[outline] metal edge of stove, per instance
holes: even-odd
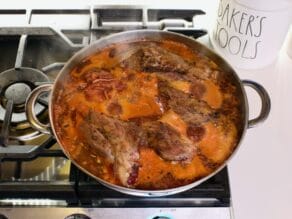
[[[229,208],[124,208],[120,209],[106,208],[101,209],[91,208],[35,208],[31,209],[25,208],[16,208],[12,209],[8,208],[0,209],[0,217],[1,219],[1,214],[9,219],[11,218],[16,219],[30,218],[33,219],[37,218],[48,219],[54,218],[55,219],[71,219],[75,218],[82,219],[94,219],[98,218],[103,219],[117,219],[115,218],[124,219],[132,218],[147,219],[177,219],[182,218],[184,219],[189,218],[212,219],[214,218],[219,219],[230,219],[234,218],[232,210]]]
[[[79,170],[74,165],[70,172],[70,181],[45,182],[47,183],[30,181],[14,182],[2,182],[0,188],[0,204],[1,208],[6,207],[37,206],[57,207],[55,206],[80,207],[113,208],[136,208],[142,206],[149,208],[168,207],[176,208],[187,207],[231,207],[231,202],[228,178],[228,173],[227,168],[223,169],[220,173],[214,176],[214,179],[209,179],[208,183],[202,184],[185,192],[170,196],[150,198],[137,197],[123,194],[112,190],[99,184],[84,173]]]

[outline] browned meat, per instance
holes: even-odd
[[[82,76],[82,79],[86,81],[86,82],[90,84],[90,83],[101,82],[109,82],[114,80],[114,78],[113,74],[108,71],[104,69],[101,69],[93,67],[85,72],[84,73]]]
[[[144,127],[147,133],[148,140],[149,146],[154,148],[161,157],[166,160],[175,161],[183,161],[187,162],[191,161],[196,152],[196,145],[191,141],[184,137],[170,126],[164,123],[158,121],[154,122],[147,123]]]
[[[193,76],[191,76],[187,74],[177,74],[173,72],[167,72],[163,73],[156,73],[159,79],[163,81],[169,82],[171,85],[171,83],[180,82],[185,82],[191,85],[188,92],[186,92],[184,93],[189,93],[194,97],[197,99],[202,99],[203,96],[206,91],[206,87],[202,81]]]
[[[206,88],[204,84],[198,80],[196,82],[195,80],[191,83],[190,92],[195,98],[200,99],[201,99],[206,91]]]
[[[111,162],[115,161],[114,160],[113,152],[112,151],[112,147],[108,139],[101,132],[102,130],[101,125],[99,121],[100,120],[96,114],[91,112],[90,112],[83,122],[80,126],[79,128],[85,141],[87,145],[95,149],[98,153],[106,158]]]
[[[117,136],[113,136],[111,141],[114,147],[115,161],[114,170],[123,185],[131,186],[135,183],[138,176],[138,172],[139,162],[138,164],[139,156],[138,147],[140,143],[140,135],[143,135],[139,131],[138,127],[131,123],[126,124],[128,125],[123,124],[124,128],[118,128],[119,130]]]
[[[112,160],[114,164],[114,170],[115,174],[124,186],[131,187],[135,182],[137,178],[138,169],[139,165],[138,162],[139,156],[138,147],[141,135],[137,126],[133,123],[126,123],[110,117],[104,115],[100,113],[94,112],[89,112],[88,118],[83,126],[82,130],[85,134],[86,139],[88,144],[93,146],[102,154],[107,156],[109,160]]]
[[[141,48],[134,53],[131,54],[121,62],[121,67],[142,71],[151,72],[167,72],[186,73],[190,67],[189,63],[186,62],[182,57],[177,55],[173,53],[168,50],[161,47],[157,44],[153,44],[146,46],[141,46]]]
[[[186,132],[187,136],[194,142],[198,142],[201,141],[206,132],[204,127],[199,125],[194,125],[192,124],[188,126]]]
[[[111,102],[107,107],[108,112],[112,115],[115,116],[122,114],[122,109],[121,105],[117,102]]]
[[[93,68],[93,69],[89,70],[83,77],[83,78],[86,82],[86,86],[84,86],[84,93],[87,99],[93,101],[103,101],[109,98],[110,97],[110,93],[114,88],[115,84],[118,82],[114,79],[113,74],[107,71]]]
[[[121,67],[123,68],[139,71],[143,70],[141,68],[141,59],[143,54],[141,49],[139,49],[133,54],[129,54],[131,55],[121,61],[120,64]]]
[[[219,72],[216,64],[212,62],[210,63],[208,59],[198,59],[195,65],[190,68],[188,74],[204,80],[211,80],[215,82],[217,81],[220,73]]]
[[[215,112],[208,104],[203,101],[198,100],[190,94],[185,93],[169,86],[166,81],[160,81],[159,84],[159,92],[162,99],[166,109],[170,107],[175,112],[181,116],[186,122],[191,121],[194,123],[200,123],[209,119],[214,113]]]
[[[120,92],[126,89],[127,88],[127,84],[124,82],[120,80],[118,80],[115,85],[115,88],[117,92]]]
[[[187,71],[190,67],[189,65],[182,57],[175,54],[165,49],[164,49],[157,45],[152,45],[154,46],[145,47],[142,49],[143,55],[141,61],[142,68],[146,71],[155,72],[168,72],[170,71],[178,73],[186,73]]]

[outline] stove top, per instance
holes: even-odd
[[[196,38],[207,34],[206,30],[196,28],[195,21],[197,16],[204,16],[204,11],[192,9],[160,9],[141,6],[98,6],[80,10],[0,10],[0,50],[2,54],[0,58],[0,198],[0,219],[2,211],[9,218],[21,218],[20,209],[31,207],[44,206],[56,207],[63,210],[59,218],[84,218],[77,216],[68,217],[73,212],[89,215],[93,218],[115,218],[108,209],[114,208],[123,211],[127,210],[132,214],[139,215],[134,209],[142,208],[148,211],[141,210],[140,218],[151,218],[150,215],[156,214],[152,218],[172,218],[166,215],[177,215],[181,208],[193,214],[198,214],[199,210],[210,212],[215,209],[229,213],[230,201],[230,195],[228,173],[226,168],[202,184],[188,191],[175,195],[165,197],[149,198],[134,197],[116,192],[101,185],[75,167],[65,156],[53,137],[39,132],[31,128],[26,119],[24,105],[26,98],[32,89],[44,83],[52,83],[60,70],[68,59],[81,48],[102,37],[112,33],[135,29],[157,29],[181,33]],[[48,93],[39,98],[35,107],[38,117],[43,123],[48,122]],[[219,216],[216,212],[217,218],[227,218]],[[91,210],[99,208],[98,212]],[[47,212],[47,218],[52,213]]]

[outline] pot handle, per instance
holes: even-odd
[[[264,87],[257,83],[253,81],[247,80],[243,80],[242,82],[244,86],[246,86],[250,87],[256,91],[260,97],[261,99],[261,109],[260,113],[256,118],[249,120],[248,121],[248,128],[252,128],[256,126],[260,123],[264,122],[267,118],[270,112],[271,107],[271,103],[270,98],[267,92]]]
[[[47,134],[51,134],[50,128],[50,124],[44,124],[39,121],[35,114],[34,107],[37,99],[41,93],[48,92],[52,90],[52,84],[43,84],[34,89],[27,98],[26,102],[25,107],[26,116],[32,127],[41,132]]]

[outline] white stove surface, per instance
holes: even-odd
[[[292,193],[292,158],[291,128],[292,120],[292,102],[291,98],[292,90],[292,59],[287,56],[285,43],[279,55],[278,60],[266,68],[252,71],[238,69],[239,78],[253,80],[264,86],[267,90],[271,98],[271,102],[272,106],[270,115],[266,122],[252,129],[248,130],[240,149],[236,155],[229,164],[232,199],[235,217],[237,219],[287,219],[292,217],[291,209],[292,203],[291,199]],[[65,8],[86,8],[90,4],[146,4],[142,1],[73,1],[68,2],[51,0],[41,1],[19,1],[11,0],[1,4],[1,9],[24,8],[34,7],[43,8],[59,8],[63,6]],[[210,29],[215,21],[216,11],[218,1],[211,0],[193,1],[182,0],[175,4],[167,2],[168,7],[178,8],[187,5],[191,8],[199,8],[205,10],[208,14],[199,18],[198,26]],[[257,95],[252,91],[247,89],[251,118],[257,115],[260,109],[260,101]],[[198,209],[181,208],[184,218],[214,218],[218,219],[225,218],[230,214],[229,209],[226,217],[216,216],[203,217]],[[130,218],[136,218],[141,215],[144,215],[145,209],[135,209],[127,213]],[[118,218],[113,209],[109,209],[96,214],[115,215],[107,218]],[[24,209],[18,208],[23,218],[29,218],[30,213],[28,209]],[[153,4],[158,7],[162,7],[154,1],[148,1],[147,4]],[[200,41],[208,44],[208,37],[203,37]],[[201,211],[210,213],[215,210],[207,209]],[[62,208],[58,210],[50,210],[56,213],[61,212]],[[176,211],[173,215],[179,214]],[[43,215],[39,218],[46,218]],[[81,208],[75,211],[81,211]]]

